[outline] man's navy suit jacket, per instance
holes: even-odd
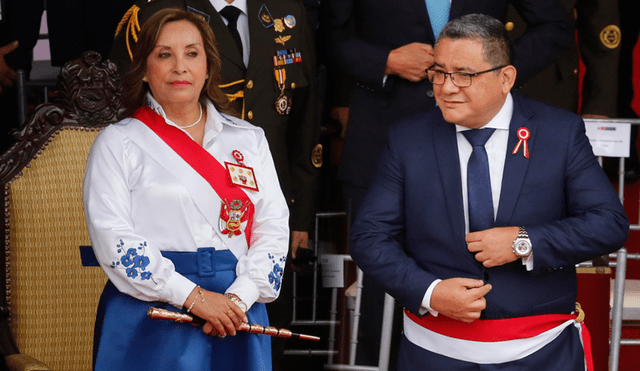
[[[438,108],[402,121],[390,129],[388,145],[382,155],[375,175],[352,229],[351,238],[351,254],[360,268],[410,311],[417,313],[428,287],[434,280],[461,277],[479,279],[491,284],[493,289],[486,295],[487,306],[482,315],[485,319],[507,318],[550,313],[570,313],[575,309],[576,291],[575,264],[616,250],[624,244],[628,234],[629,223],[617,194],[593,154],[581,117],[513,93],[514,103],[501,191],[495,226],[525,226],[533,244],[534,269],[529,273],[519,260],[498,267],[484,268],[467,249],[460,171],[455,125],[445,122]],[[516,130],[524,126],[532,133],[528,142],[530,157],[525,159],[521,148],[517,154],[511,153],[518,141]],[[403,233],[403,246],[395,237]]]

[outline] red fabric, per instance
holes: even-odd
[[[587,367],[587,371],[595,371],[594,366],[592,354],[591,343],[591,337],[587,328],[584,322],[582,324],[582,334],[583,346]]]
[[[219,195],[221,199],[234,200],[240,200],[245,205],[249,205],[247,224],[245,231],[245,237],[247,241],[247,245],[250,246],[250,241],[253,218],[255,210],[254,206],[244,191],[232,184],[227,171],[216,159],[181,130],[171,125],[166,124],[163,118],[146,105],[137,109],[132,116],[145,124],[153,131],[211,185],[214,191]]]
[[[631,106],[635,113],[640,116],[640,42],[637,42],[633,50],[632,57],[632,81],[634,94],[632,99]]]
[[[574,320],[578,317],[574,314],[553,314],[491,320],[476,320],[470,323],[459,321],[442,315],[437,317],[428,315],[421,318],[405,309],[405,314],[414,322],[432,331],[445,336],[464,340],[486,342],[494,342],[530,338],[556,327],[568,320]],[[591,341],[589,333],[583,321],[582,323],[582,337],[587,371],[594,371],[591,349]]]
[[[436,317],[429,315],[421,318],[411,313],[405,311],[412,320],[423,327],[440,334],[450,337],[472,341],[492,342],[513,340],[533,337],[560,325],[564,322],[571,319],[575,319],[577,315],[570,315],[554,314],[504,319],[488,320],[478,320],[468,323],[452,319],[445,316],[440,316]]]

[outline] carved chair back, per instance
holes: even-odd
[[[8,309],[10,334],[19,352],[35,358],[54,370],[90,370],[92,365],[93,328],[99,296],[107,279],[100,267],[82,267],[79,246],[91,244],[86,228],[82,202],[82,186],[87,155],[93,141],[100,130],[115,121],[121,107],[119,78],[115,64],[101,60],[100,54],[88,51],[82,58],[67,63],[62,69],[58,80],[59,100],[38,106],[34,114],[22,129],[12,133],[15,143],[0,158],[0,182],[4,187],[4,210],[5,262],[4,279],[5,285],[4,306]]]

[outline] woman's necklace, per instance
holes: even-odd
[[[200,108],[200,115],[197,121],[194,123],[190,125],[186,126],[178,126],[182,129],[187,129],[192,127],[198,124],[201,120],[203,115],[203,111],[202,107],[200,103],[198,103]]]

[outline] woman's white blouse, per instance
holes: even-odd
[[[244,190],[255,206],[255,211],[250,248],[244,234],[230,238],[222,234],[218,222],[222,200],[197,173],[140,121],[128,118],[106,128],[97,137],[89,154],[84,181],[83,198],[87,224],[96,257],[109,278],[120,291],[144,301],[164,301],[180,308],[196,285],[176,271],[172,262],[161,256],[161,251],[194,251],[202,247],[213,247],[217,250],[231,250],[238,260],[236,281],[226,290],[238,295],[249,307],[255,302],[270,302],[278,296],[288,247],[289,238],[287,205],[280,188],[273,161],[263,131],[247,122],[220,114],[209,101],[203,147],[224,167],[224,162],[237,163],[232,154],[235,149],[244,155],[244,164],[254,169],[259,191]],[[149,105],[171,125],[177,126],[166,118],[161,106],[149,95]],[[143,132],[144,144],[138,145],[132,132]],[[149,155],[146,145],[162,153],[162,157]]]

